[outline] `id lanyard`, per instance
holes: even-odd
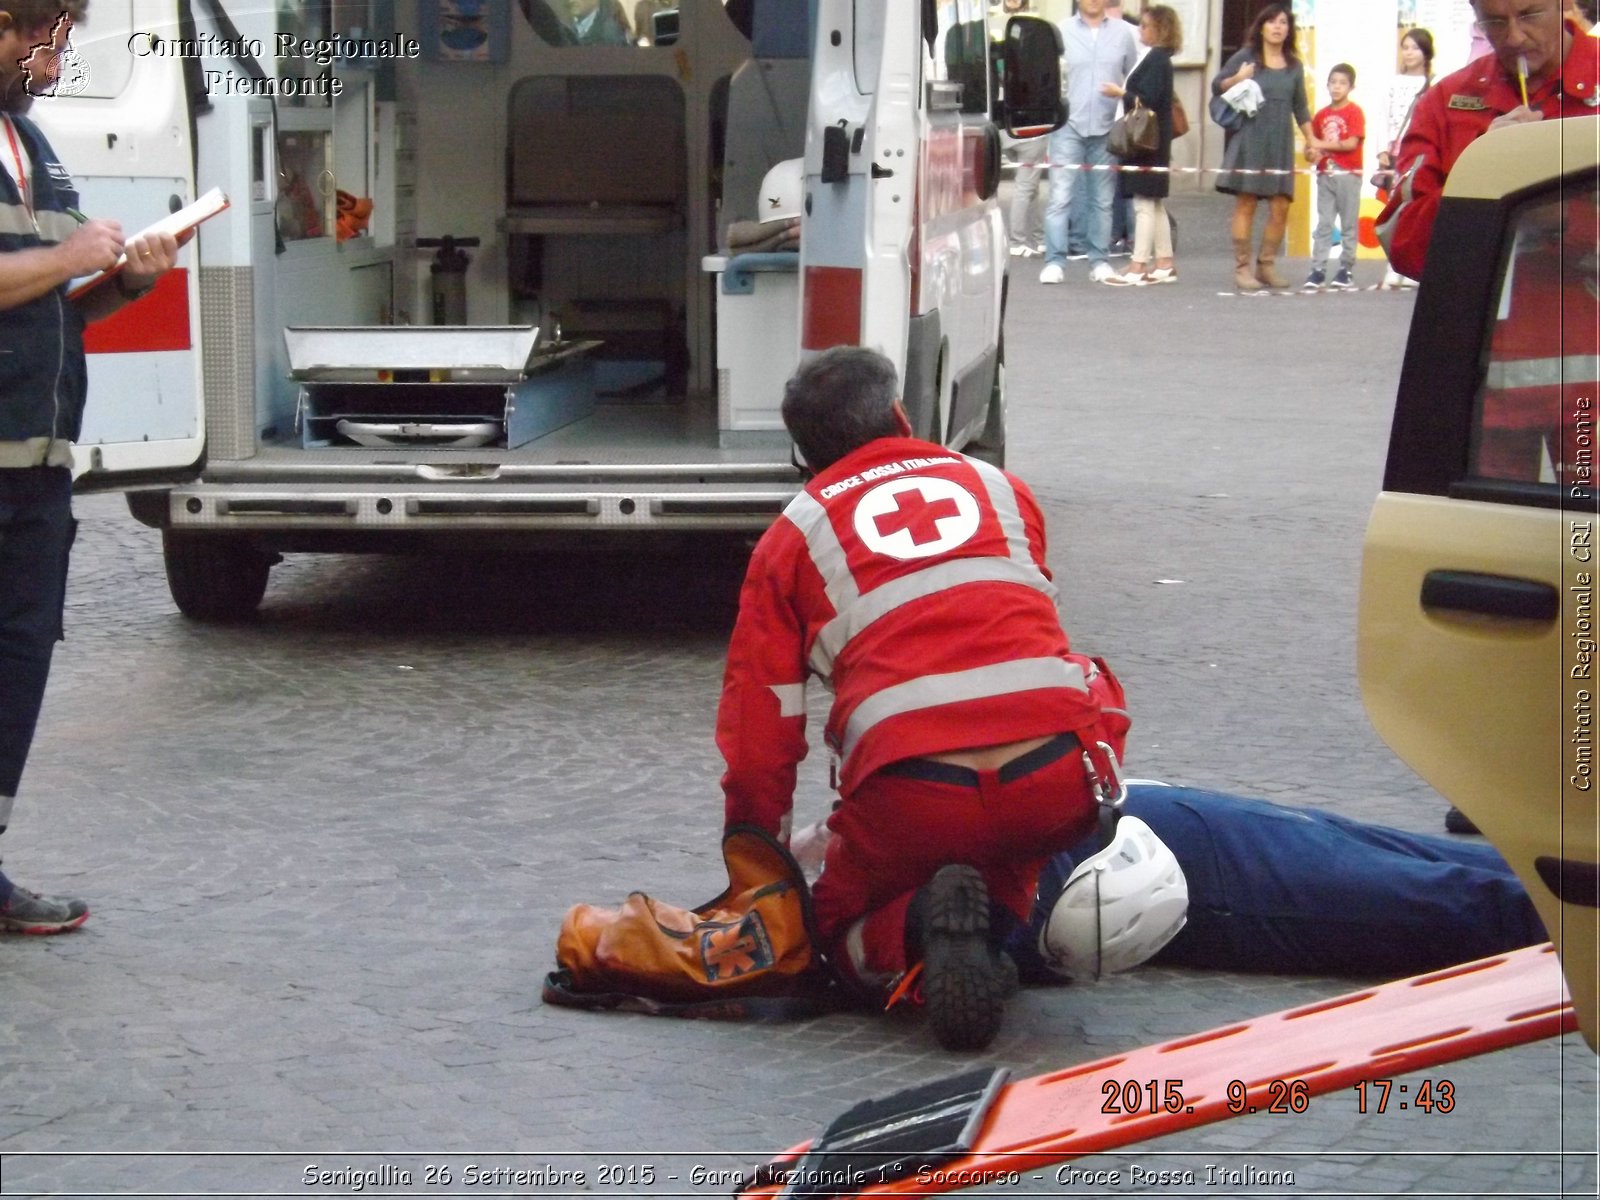
[[[19,194],[30,219],[36,221],[32,204],[27,163],[16,136],[14,125],[9,116],[5,116],[3,120],[11,153]]]

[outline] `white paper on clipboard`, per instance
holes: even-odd
[[[230,206],[229,197],[219,188],[213,188],[186,206],[153,223],[124,240],[131,241],[135,237],[157,234],[164,232],[180,237],[203,222],[225,210]],[[71,289],[68,294],[68,299],[75,300],[113,278],[126,266],[127,261],[125,253],[110,267]]]

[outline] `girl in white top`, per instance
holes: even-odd
[[[1394,179],[1394,158],[1409,121],[1412,110],[1418,98],[1433,83],[1432,64],[1434,53],[1434,43],[1430,32],[1422,28],[1412,28],[1402,37],[1400,47],[1400,71],[1391,82],[1385,130],[1386,140],[1377,157],[1380,170],[1378,176],[1384,188],[1392,187]],[[1415,282],[1390,268],[1380,286],[1385,289],[1415,286]]]

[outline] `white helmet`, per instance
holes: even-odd
[[[804,190],[804,158],[795,158],[778,162],[769,169],[762,181],[757,206],[757,220],[761,222],[793,218],[801,215]]]
[[[1109,847],[1078,865],[1064,884],[1039,935],[1038,950],[1052,971],[1076,981],[1092,981],[1104,974],[1125,971],[1150,959],[1178,933],[1185,923],[1189,891],[1177,858],[1144,821],[1125,815],[1119,821]]]

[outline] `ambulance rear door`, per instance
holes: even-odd
[[[171,42],[182,37],[176,0],[94,0],[86,20],[72,30],[55,94],[36,99],[32,111],[80,193],[80,210],[87,215],[118,220],[129,236],[195,198],[191,130],[183,73],[185,59],[172,53]],[[151,293],[86,330],[89,399],[76,456],[80,489],[95,490],[194,477],[204,454],[196,243],[191,243]]]

